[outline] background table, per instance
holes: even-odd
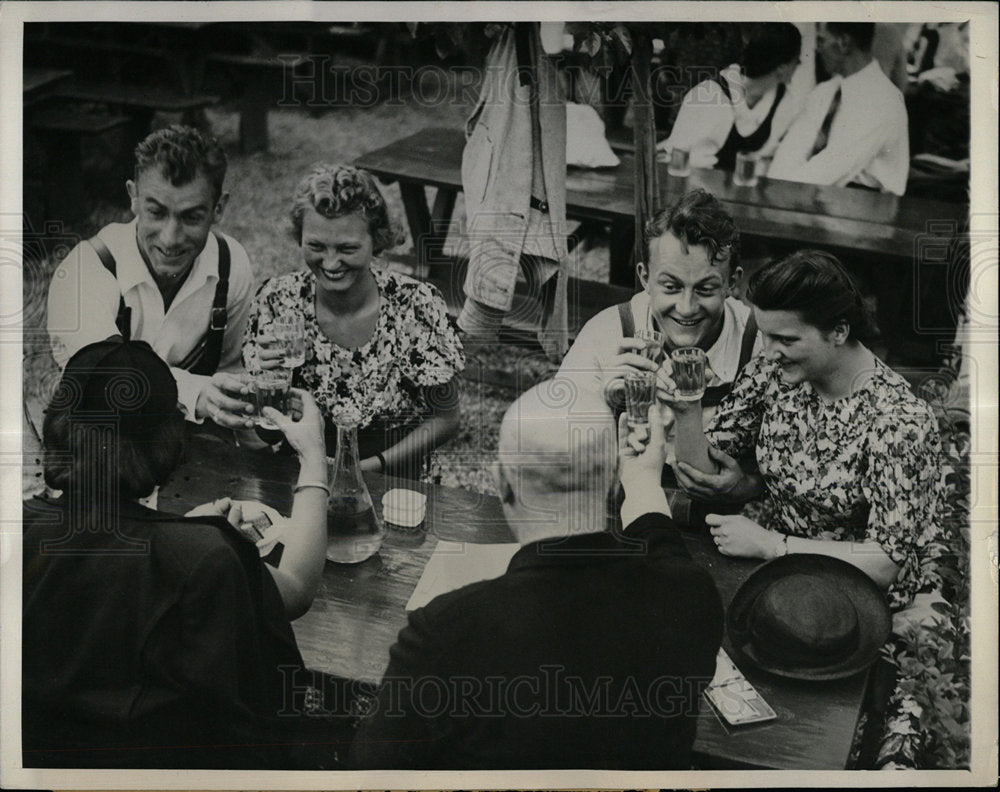
[[[732,214],[743,234],[805,247],[812,246],[866,252],[894,259],[911,259],[922,235],[937,236],[955,233],[967,216],[967,206],[862,190],[761,179],[755,187],[735,186],[728,172],[711,169],[694,169],[688,178],[669,177],[665,163],[660,163],[661,206],[669,206],[688,190],[702,187],[717,196]],[[461,161],[465,140],[461,130],[431,127],[364,155],[355,162],[387,182],[399,182],[410,229],[417,253],[440,250],[442,231],[451,217],[457,193],[462,189]],[[612,223],[611,256],[612,282],[628,286],[634,277],[630,265],[634,211],[633,155],[626,154],[616,168],[592,169],[568,168],[566,184],[567,216],[572,219]],[[424,186],[438,187],[433,209],[427,207]]]
[[[396,485],[416,489],[428,495],[426,531],[413,534],[389,531],[382,549],[373,558],[356,565],[327,564],[319,591],[309,612],[292,624],[307,667],[348,678],[378,683],[388,664],[388,651],[406,620],[405,607],[439,539],[459,542],[492,543],[513,541],[498,499],[455,489],[367,474],[366,480],[380,514],[382,492]],[[728,731],[702,700],[694,757],[699,767],[803,769],[842,769],[847,765],[852,740],[865,700],[867,676],[862,674],[845,680],[820,683],[793,682],[747,668],[741,670],[779,715],[777,721]],[[193,433],[181,466],[159,492],[159,509],[180,514],[194,506],[227,495],[235,498],[260,500],[288,515],[298,467],[295,458],[243,450],[205,429]],[[753,561],[728,559],[717,554],[707,534],[685,531],[685,540],[695,559],[710,572],[726,605],[757,564]]]

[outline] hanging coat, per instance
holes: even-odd
[[[465,295],[487,306],[509,313],[522,254],[551,260],[550,272],[542,272],[542,279],[557,270],[555,301],[551,314],[546,319],[539,339],[548,354],[561,356],[568,347],[566,292],[567,263],[565,190],[566,120],[565,99],[557,70],[542,50],[538,23],[524,23],[521,32],[521,70],[519,74],[515,25],[508,25],[498,35],[489,52],[481,95],[466,125],[467,142],[463,153],[462,176],[466,207],[469,266],[465,284]],[[532,94],[537,91],[537,114],[541,134],[532,135]],[[534,169],[536,190],[545,195],[531,195]]]

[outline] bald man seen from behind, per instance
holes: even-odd
[[[672,521],[659,481],[665,456],[663,444],[647,444],[639,454],[629,443],[619,449],[612,415],[599,395],[574,393],[569,381],[556,379],[530,389],[508,409],[501,426],[495,476],[507,523],[521,546],[504,575],[439,596],[410,615],[393,648],[374,712],[359,726],[352,752],[353,768],[444,769],[688,769],[701,693],[712,676],[723,630],[720,596],[707,572],[693,563]],[[619,467],[627,499],[623,508],[624,534],[607,533],[606,501]],[[651,414],[650,437],[664,436],[656,409]]]

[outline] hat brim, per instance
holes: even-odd
[[[846,678],[862,672],[877,659],[879,651],[888,639],[891,631],[891,615],[884,594],[869,576],[849,563],[833,557],[813,554],[790,554],[765,564],[751,574],[734,596],[727,613],[727,636],[738,663],[741,659],[759,669],[780,677],[803,680],[820,681]],[[828,665],[807,667],[784,665],[770,657],[763,657],[752,646],[747,625],[749,612],[756,598],[777,580],[790,574],[807,574],[826,578],[853,603],[858,615],[859,631],[856,649],[848,656]]]

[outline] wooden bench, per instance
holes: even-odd
[[[100,114],[60,105],[50,105],[33,111],[27,120],[27,126],[38,138],[45,152],[46,161],[45,196],[46,219],[68,223],[84,215],[85,199],[82,146],[85,139],[100,136],[130,123],[127,117],[115,114]]]
[[[569,312],[568,321],[570,337],[574,338],[585,323],[604,308],[630,299],[635,294],[633,289],[570,276],[567,282]],[[541,307],[535,287],[520,278],[515,287],[514,304],[504,324],[503,337],[510,342],[525,346],[537,346],[536,334],[541,322]],[[423,278],[440,290],[453,317],[457,317],[464,300],[463,285],[467,259],[455,258],[446,272],[439,270]],[[417,258],[408,254],[388,253],[382,256],[394,268],[407,274],[419,276],[422,270]]]
[[[183,122],[197,126],[205,126],[203,109],[218,102],[218,97],[202,91],[204,72],[204,32],[209,23],[145,23],[137,20],[130,22],[102,23],[48,23],[26,27],[25,33],[27,57],[39,64],[74,68],[79,79],[62,86],[54,95],[75,101],[104,104],[117,111],[125,111],[133,118],[128,143],[134,143],[148,133],[153,114],[158,111],[183,114]]]
[[[203,94],[188,94],[165,87],[94,82],[90,83],[76,81],[56,89],[56,95],[61,98],[133,108],[144,108],[155,111],[180,112],[202,109],[218,102],[219,98],[215,95]]]
[[[23,74],[22,99],[25,107],[40,103],[48,99],[56,88],[72,76],[73,71],[62,69],[51,69],[24,67]]]
[[[165,59],[165,54],[162,50],[140,44],[81,36],[56,33],[49,33],[39,36],[29,36],[26,31],[26,37],[35,42],[37,45],[55,49],[93,51],[98,51],[116,55],[134,56],[161,60]]]
[[[195,95],[200,89],[203,77],[204,57],[203,32],[211,23],[186,23],[182,22],[142,23],[137,20],[132,22],[100,23],[49,23],[25,27],[26,51],[31,57],[75,69],[79,73],[100,74],[100,81],[111,83],[132,83],[155,82],[168,84],[185,95]]]
[[[183,122],[198,126],[202,122],[198,114],[206,107],[218,103],[218,96],[203,94],[189,94],[166,87],[114,83],[73,81],[57,89],[54,95],[59,98],[73,101],[106,105],[116,112],[124,111],[130,118],[127,145],[129,149],[149,133],[152,120],[157,111],[183,114]]]

